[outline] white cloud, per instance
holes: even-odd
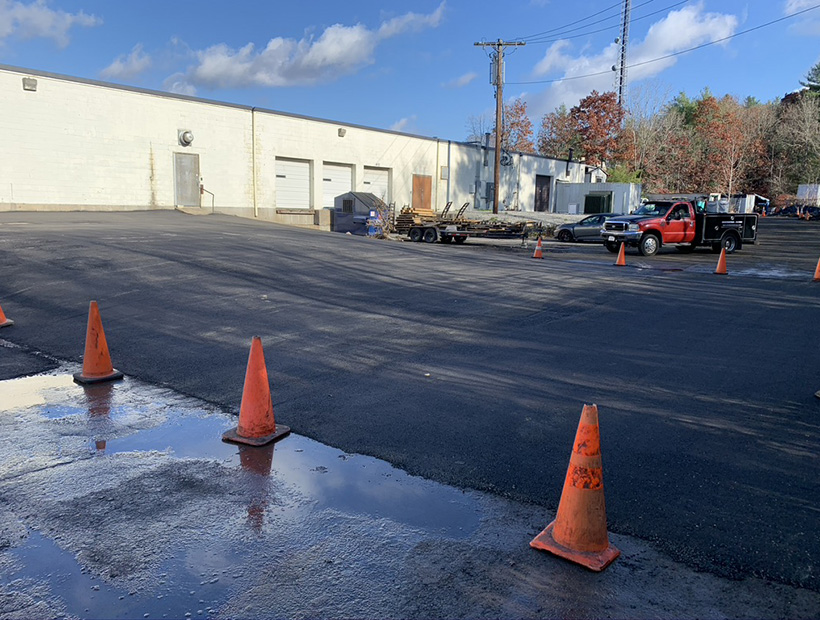
[[[798,35],[811,36],[815,36],[820,35],[820,11],[811,11],[797,17],[795,22],[791,25],[790,30]],[[783,13],[788,16],[817,5],[816,0],[787,0],[784,4]]]
[[[378,30],[379,37],[383,39],[392,37],[407,31],[417,31],[429,28],[434,28],[439,26],[442,20],[446,2],[442,2],[434,12],[428,15],[422,15],[411,12],[394,18],[382,23]]]
[[[136,44],[129,55],[122,55],[117,58],[107,67],[101,71],[101,76],[108,79],[130,79],[137,76],[149,68],[151,64],[151,57],[144,53],[142,44]]]
[[[408,131],[412,124],[416,121],[417,117],[414,115],[412,116],[403,118],[396,122],[391,125],[390,129],[394,131],[404,132]]]
[[[317,39],[307,35],[300,39],[277,37],[270,40],[264,49],[258,50],[252,42],[236,50],[222,43],[194,53],[197,63],[187,72],[186,81],[191,85],[209,88],[236,88],[260,86],[268,87],[312,84],[336,79],[373,63],[376,48],[381,41],[405,32],[437,27],[441,22],[445,6],[443,1],[437,9],[428,15],[409,13],[384,21],[377,29],[370,29],[361,24],[350,26],[335,24],[326,28]]]
[[[537,76],[542,76],[561,66],[566,66],[572,59],[568,56],[562,54],[562,50],[566,49],[572,44],[567,40],[559,40],[552,44],[547,51],[542,60],[537,63],[532,73]]]
[[[88,15],[81,11],[73,14],[49,8],[45,0],[37,0],[27,3],[14,0],[0,0],[0,40],[14,35],[23,38],[46,38],[54,40],[59,47],[66,47],[70,41],[68,33],[73,26],[92,27],[102,24],[102,20],[96,16]]]
[[[784,11],[783,11],[785,15],[790,15],[802,10],[806,9],[817,4],[816,0],[786,0],[784,4]]]
[[[739,21],[736,15],[704,12],[703,1],[670,13],[650,27],[644,40],[633,44],[628,51],[628,65],[637,65],[628,70],[629,81],[633,82],[657,75],[675,64],[679,56],[654,60],[706,43],[713,42],[731,35],[737,30]],[[574,57],[564,51],[571,49],[567,41],[559,41],[552,45],[543,58],[534,68],[534,75],[542,76],[550,70],[562,67],[564,81],[556,82],[543,91],[528,97],[529,110],[534,116],[539,117],[561,105],[573,106],[594,89],[600,92],[614,89],[615,77],[612,66],[616,64],[619,46],[613,42],[596,54],[588,55],[583,52]],[[719,44],[727,45],[728,41]]]
[[[163,90],[177,94],[193,96],[197,94],[196,88],[188,82],[185,73],[175,73],[164,80],[162,86]]]
[[[447,82],[441,85],[446,88],[462,88],[468,85],[474,81],[478,76],[478,74],[474,72],[469,72],[465,74]]]

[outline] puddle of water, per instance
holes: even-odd
[[[475,495],[409,475],[376,458],[346,453],[295,434],[260,449],[222,442],[221,433],[236,425],[237,417],[189,398],[130,379],[88,387],[77,385],[65,368],[52,373],[0,382],[0,416],[12,416],[34,426],[37,436],[58,435],[59,455],[55,457],[45,448],[39,459],[59,458],[61,467],[54,472],[65,471],[65,460],[82,467],[90,489],[69,489],[55,501],[76,516],[75,505],[111,502],[111,519],[139,519],[118,505],[116,491],[106,486],[93,488],[93,481],[123,459],[140,456],[189,463],[190,471],[205,471],[214,464],[240,473],[247,484],[230,492],[246,507],[245,528],[259,536],[271,535],[270,524],[278,520],[307,521],[305,536],[316,536],[313,515],[337,515],[360,524],[391,524],[389,528],[410,537],[403,544],[426,538],[468,539],[479,527],[483,508]],[[89,567],[104,571],[107,564],[97,558],[88,565],[83,558],[85,518],[80,514],[80,528],[42,532],[30,528],[27,540],[7,551],[18,560],[13,571],[0,574],[0,580],[27,579],[45,581],[71,617],[206,617],[219,607],[243,571],[248,541],[217,539],[204,548],[193,548],[191,540],[176,542],[155,578],[129,591],[93,574]],[[282,488],[288,489],[286,496],[300,498],[295,503],[282,500]],[[27,476],[29,470],[13,470],[15,476]],[[75,438],[87,448],[77,451]],[[214,555],[205,562],[203,552]],[[63,537],[73,540],[66,546]]]
[[[131,588],[120,588],[105,582],[81,567],[73,555],[59,547],[55,542],[35,531],[31,531],[26,545],[13,549],[10,553],[17,561],[17,567],[8,574],[9,581],[27,578],[34,574],[48,581],[53,592],[59,595],[69,613],[55,617],[114,618],[175,618],[184,617],[199,618],[211,616],[232,586],[233,578],[226,572],[203,571],[187,564],[184,559],[175,559],[162,565],[153,587],[147,588],[141,585]]]
[[[752,277],[766,279],[778,279],[811,280],[812,274],[805,272],[792,270],[782,267],[756,267],[741,269],[734,269],[730,266],[727,271],[729,276]],[[687,267],[686,271],[692,273],[714,273],[716,267],[706,266]]]

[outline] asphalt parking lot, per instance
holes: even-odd
[[[237,411],[250,338],[258,334],[264,342],[277,418],[300,435],[346,451],[380,458],[413,475],[555,510],[581,405],[596,402],[600,410],[608,523],[613,534],[634,537],[686,567],[735,581],[750,578],[820,593],[817,499],[820,495],[819,352],[820,283],[811,282],[820,253],[820,223],[773,218],[760,221],[760,242],[728,257],[728,276],[713,275],[717,256],[706,250],[684,255],[668,248],[650,259],[628,251],[626,267],[614,267],[614,256],[598,245],[546,243],[542,262],[518,241],[471,241],[462,246],[382,241],[291,228],[221,216],[195,217],[166,212],[144,213],[0,213],[0,306],[16,324],[0,335],[19,349],[0,349],[0,380],[26,375],[81,358],[88,301],[98,300],[115,366],[131,377]]]

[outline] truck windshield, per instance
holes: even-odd
[[[637,215],[665,215],[669,209],[671,205],[670,203],[645,203],[634,212]]]

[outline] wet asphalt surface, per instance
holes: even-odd
[[[162,213],[0,213],[0,306],[14,322],[0,337],[22,348],[0,350],[0,379],[32,374],[56,365],[36,352],[77,363],[81,358],[89,299],[98,300],[114,365],[129,376],[237,411],[251,336],[262,336],[278,420],[299,434],[345,451],[379,457],[412,474],[555,510],[582,403],[599,404],[608,520],[612,533],[632,536],[691,568],[734,580],[752,576],[820,592],[817,500],[820,496],[818,366],[820,284],[811,281],[820,252],[820,223],[771,218],[761,221],[761,242],[729,257],[727,277],[712,274],[717,256],[703,250],[687,256],[670,249],[651,259],[628,252],[626,268],[613,267],[614,257],[599,246],[547,243],[543,262],[514,242],[472,242],[459,246],[382,242],[219,216],[199,217]]]

